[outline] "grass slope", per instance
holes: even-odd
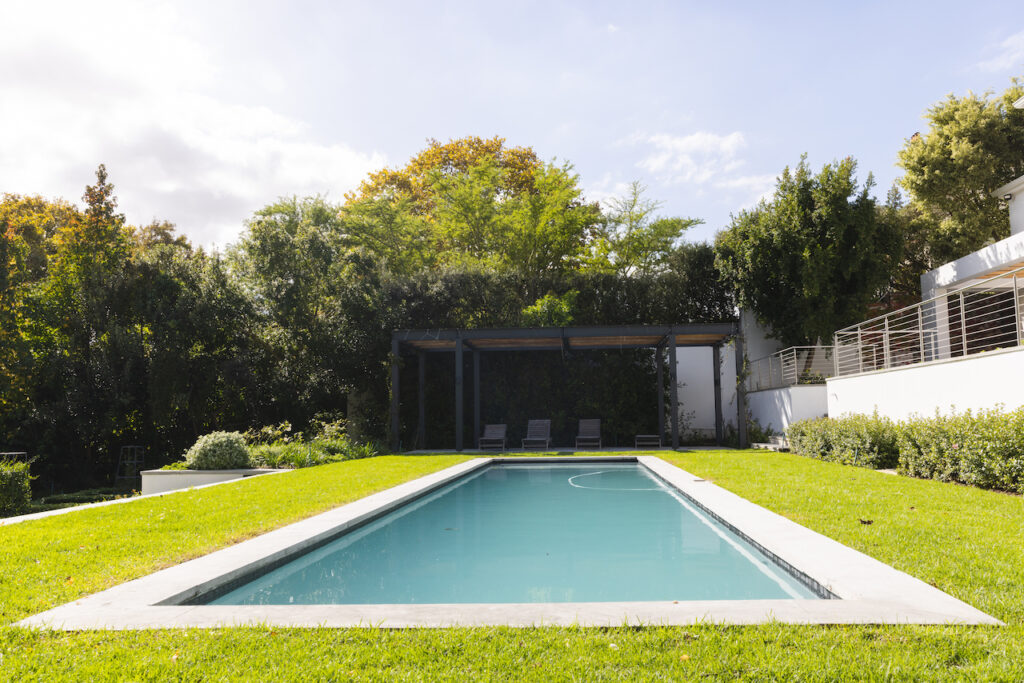
[[[787,455],[758,452],[705,451],[667,456],[673,463],[936,585],[1008,622],[1009,627],[812,627],[796,626],[578,629],[300,630],[256,628],[191,631],[52,633],[12,628],[0,628],[0,676],[7,680],[274,680],[464,680],[468,678],[541,680],[692,679],[805,680],[1024,680],[1024,501],[1018,497],[945,484],[907,479]],[[0,529],[0,609],[6,623],[29,614],[462,460],[452,456],[389,457],[344,463],[159,499],[143,509],[144,501]]]

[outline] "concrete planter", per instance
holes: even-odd
[[[229,470],[146,470],[141,473],[142,481],[142,495],[166,492],[240,479],[276,471],[272,469],[231,469]]]

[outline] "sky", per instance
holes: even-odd
[[[880,198],[898,177],[897,154],[907,137],[926,128],[923,113],[949,93],[1003,91],[1013,76],[1024,76],[1024,2],[728,2],[433,2],[343,1],[65,2],[0,0],[0,22],[6,26],[0,45],[0,192],[60,197],[78,203],[98,164],[105,163],[128,221],[137,225],[168,219],[198,245],[221,248],[236,240],[253,212],[283,196],[320,194],[337,203],[371,170],[402,165],[431,139],[502,135],[510,145],[529,145],[544,159],[572,163],[588,199],[601,201],[621,194],[632,180],[640,180],[666,216],[692,216],[706,222],[686,235],[692,241],[709,240],[739,212],[771,193],[776,174],[806,153],[813,168],[852,154],[862,180],[872,171]]]

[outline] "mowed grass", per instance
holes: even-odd
[[[713,451],[683,453],[664,458],[745,498],[912,575],[1004,621],[1024,624],[1024,497],[959,485],[885,474],[873,470],[818,461],[786,453]]]
[[[452,680],[481,679],[560,680],[1024,680],[1024,501],[1019,497],[899,477],[781,454],[747,451],[704,451],[659,455],[730,490],[936,585],[1009,623],[1008,627],[817,627],[774,624],[756,627],[662,627],[402,630],[257,628],[178,631],[54,633],[6,627],[0,630],[0,676],[8,680]],[[0,528],[0,607],[6,623],[35,612],[463,460],[453,456],[383,457],[326,466],[227,486]]]
[[[7,623],[200,555],[469,459],[454,455],[432,458],[388,456],[322,466],[251,478],[237,483],[137,500],[129,503],[89,509],[0,527],[0,622]]]

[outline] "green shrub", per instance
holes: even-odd
[[[257,429],[253,428],[246,431],[243,436],[247,444],[251,446],[262,445],[268,445],[278,443],[289,443],[297,438],[301,439],[302,433],[292,434],[292,426],[290,422],[285,421],[275,425],[268,425]]]
[[[962,439],[958,436],[962,427],[959,420],[937,415],[933,418],[916,418],[903,423],[899,439],[899,470],[901,474],[922,478],[928,478],[943,481],[960,481],[958,453]]]
[[[800,421],[789,426],[787,434],[792,452],[804,456],[874,468],[898,467],[900,473],[905,475],[1024,493],[1024,407],[1008,413],[992,410],[912,419],[897,423],[878,416],[853,415],[835,419],[824,418]]]
[[[841,463],[877,469],[897,467],[898,461],[898,425],[888,418],[881,417],[876,414],[872,416],[858,415],[851,415],[836,421],[830,435],[833,460]]]
[[[307,443],[287,442],[279,442],[254,446],[251,450],[251,459],[256,466],[278,468],[296,468],[307,467],[337,461],[328,454]]]
[[[250,467],[250,457],[243,436],[236,432],[214,432],[200,437],[192,447],[185,453],[185,461],[191,469],[207,470],[226,469],[237,469]]]
[[[253,446],[250,451],[252,462],[258,466],[280,468],[299,468],[374,456],[378,454],[377,448],[371,444],[357,444],[342,435],[331,438],[320,438],[307,442],[281,442]]]
[[[762,426],[748,411],[747,416],[747,443],[759,443],[769,441],[771,437],[777,435],[771,426]],[[735,425],[727,422],[724,427],[723,440],[725,445],[735,448],[739,447],[739,438],[738,431]],[[695,445],[714,445],[714,436],[694,439]]]
[[[983,488],[992,488],[1024,493],[1024,407],[1009,413],[994,410],[982,411],[977,414],[970,412],[909,421],[904,425],[900,440],[900,471],[907,475],[944,481],[954,481]]]
[[[18,514],[27,508],[31,500],[29,462],[0,461],[0,516],[8,516]]]
[[[787,430],[787,437],[792,451],[800,455],[841,463],[878,469],[896,467],[899,459],[899,426],[890,419],[876,415],[851,415],[836,419],[820,418],[795,422]]]

